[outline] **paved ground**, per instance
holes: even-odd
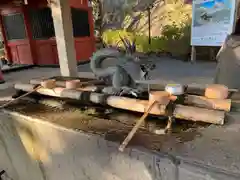
[[[178,82],[186,84],[204,84],[211,83],[214,76],[216,64],[215,62],[197,62],[196,64],[192,64],[188,62],[184,62],[179,60],[167,59],[168,58],[162,59],[158,58],[160,59],[150,59],[150,61],[154,62],[156,65],[156,69],[150,73],[150,76],[151,80],[160,81],[169,81]],[[125,66],[126,68],[136,80],[138,77],[135,70],[133,69],[131,64],[129,64]],[[79,65],[79,70],[80,72],[85,71],[91,71],[87,63],[86,65],[80,66]],[[112,64],[107,62],[105,66],[110,64]]]
[[[151,80],[158,81],[172,81],[187,84],[206,84],[211,83],[213,76],[214,76],[216,63],[211,63],[201,62],[194,64],[184,62],[175,60],[167,59],[162,59],[164,60],[159,59],[156,63],[157,68],[150,73]],[[33,78],[42,77],[49,77],[57,75],[60,75],[59,68],[32,68],[26,70],[4,74],[4,78],[6,82],[5,85],[0,85],[0,89],[19,81],[26,82]],[[85,64],[78,67],[79,73],[83,75],[91,76],[89,64]],[[131,63],[125,67],[131,74],[135,79],[138,79],[137,71],[133,69]],[[112,63],[108,63],[108,65]]]
[[[163,83],[170,82],[174,82],[186,84],[198,84],[202,85],[206,84],[211,83],[214,76],[216,63],[203,62],[199,62],[195,64],[187,63],[182,61],[169,59],[159,59],[154,61],[156,64],[156,69],[150,73],[151,82],[155,83],[159,82]],[[45,78],[60,75],[60,71],[59,68],[39,67],[34,67],[36,68],[31,68],[24,70],[13,72],[11,72],[4,74],[4,80],[7,81],[3,84],[0,84],[0,98],[6,98],[6,96],[10,96],[13,91],[12,87],[15,83],[20,82],[29,82],[30,79],[37,78]],[[89,65],[90,64],[78,65],[79,75],[82,76],[93,77]],[[134,69],[132,65],[130,63],[124,67],[128,70],[135,80],[139,79],[138,70]],[[109,66],[115,62],[107,62],[103,66]],[[8,89],[7,91],[3,91],[4,89]]]

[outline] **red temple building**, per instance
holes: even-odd
[[[16,64],[24,64],[47,65],[58,64],[58,57],[53,20],[51,10],[48,6],[47,0],[0,0],[0,25],[7,56],[9,60]],[[87,61],[95,49],[95,43],[93,23],[92,7],[88,0],[68,0],[71,8],[72,24],[76,55],[77,62]]]

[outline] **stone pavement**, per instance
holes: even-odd
[[[150,73],[151,82],[155,83],[159,81],[162,83],[170,82],[174,82],[186,84],[198,84],[202,85],[206,84],[211,83],[214,76],[216,63],[202,62],[198,62],[194,64],[189,63],[171,59],[157,59],[155,61],[157,66],[155,70]],[[13,87],[13,84],[17,82],[29,82],[30,79],[37,78],[45,78],[60,75],[60,68],[38,67],[28,69],[14,72],[4,73],[4,79],[6,83],[0,85],[0,91],[6,89]],[[80,76],[93,77],[89,65],[90,64],[78,65],[79,74]],[[124,67],[128,70],[135,80],[138,80],[138,73],[130,63]],[[115,63],[113,62],[106,62],[103,67],[106,67]]]
[[[215,71],[216,63],[212,62],[197,62],[196,64],[192,64],[188,62],[183,62],[178,60],[168,59],[158,59],[154,61],[156,64],[156,69],[150,73],[150,79],[155,81],[172,82],[177,82],[187,84],[206,84],[211,83],[214,76]],[[4,78],[6,82],[5,85],[0,85],[0,89],[4,88],[7,85],[17,82],[17,81],[26,82],[33,78],[44,77],[49,77],[53,76],[60,75],[59,68],[55,68],[43,67],[40,68],[38,67],[28,69],[4,74]],[[93,76],[90,69],[89,64],[84,64],[78,66],[80,76]],[[133,77],[136,81],[138,78],[137,72],[132,67],[131,63],[125,66],[128,71]],[[103,67],[107,67],[110,65],[114,64],[114,62],[106,62]]]
[[[156,59],[149,59],[149,61],[153,61],[156,65],[156,69],[150,73],[150,78],[152,82],[156,81],[167,82],[174,82],[186,84],[198,84],[202,85],[207,84],[212,82],[215,72],[216,63],[214,62],[197,62],[196,64],[192,64],[189,62],[185,62],[178,60],[163,58],[160,58]],[[132,75],[134,79],[138,80],[138,76],[137,72],[131,63],[128,64],[124,66],[128,72]],[[83,65],[79,66],[79,72],[91,72],[90,68],[88,64]],[[106,63],[102,66],[107,67],[115,63],[111,58],[110,62],[104,62]]]

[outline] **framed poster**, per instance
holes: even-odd
[[[235,10],[236,0],[193,0],[192,5],[192,17],[191,40],[191,46],[221,46],[225,39],[228,34],[232,33],[235,15]]]

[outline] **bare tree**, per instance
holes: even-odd
[[[102,28],[103,24],[102,26],[103,20],[103,0],[92,0],[93,10],[94,18],[95,22],[95,26],[96,30],[100,31],[99,32],[100,37],[102,34]]]

